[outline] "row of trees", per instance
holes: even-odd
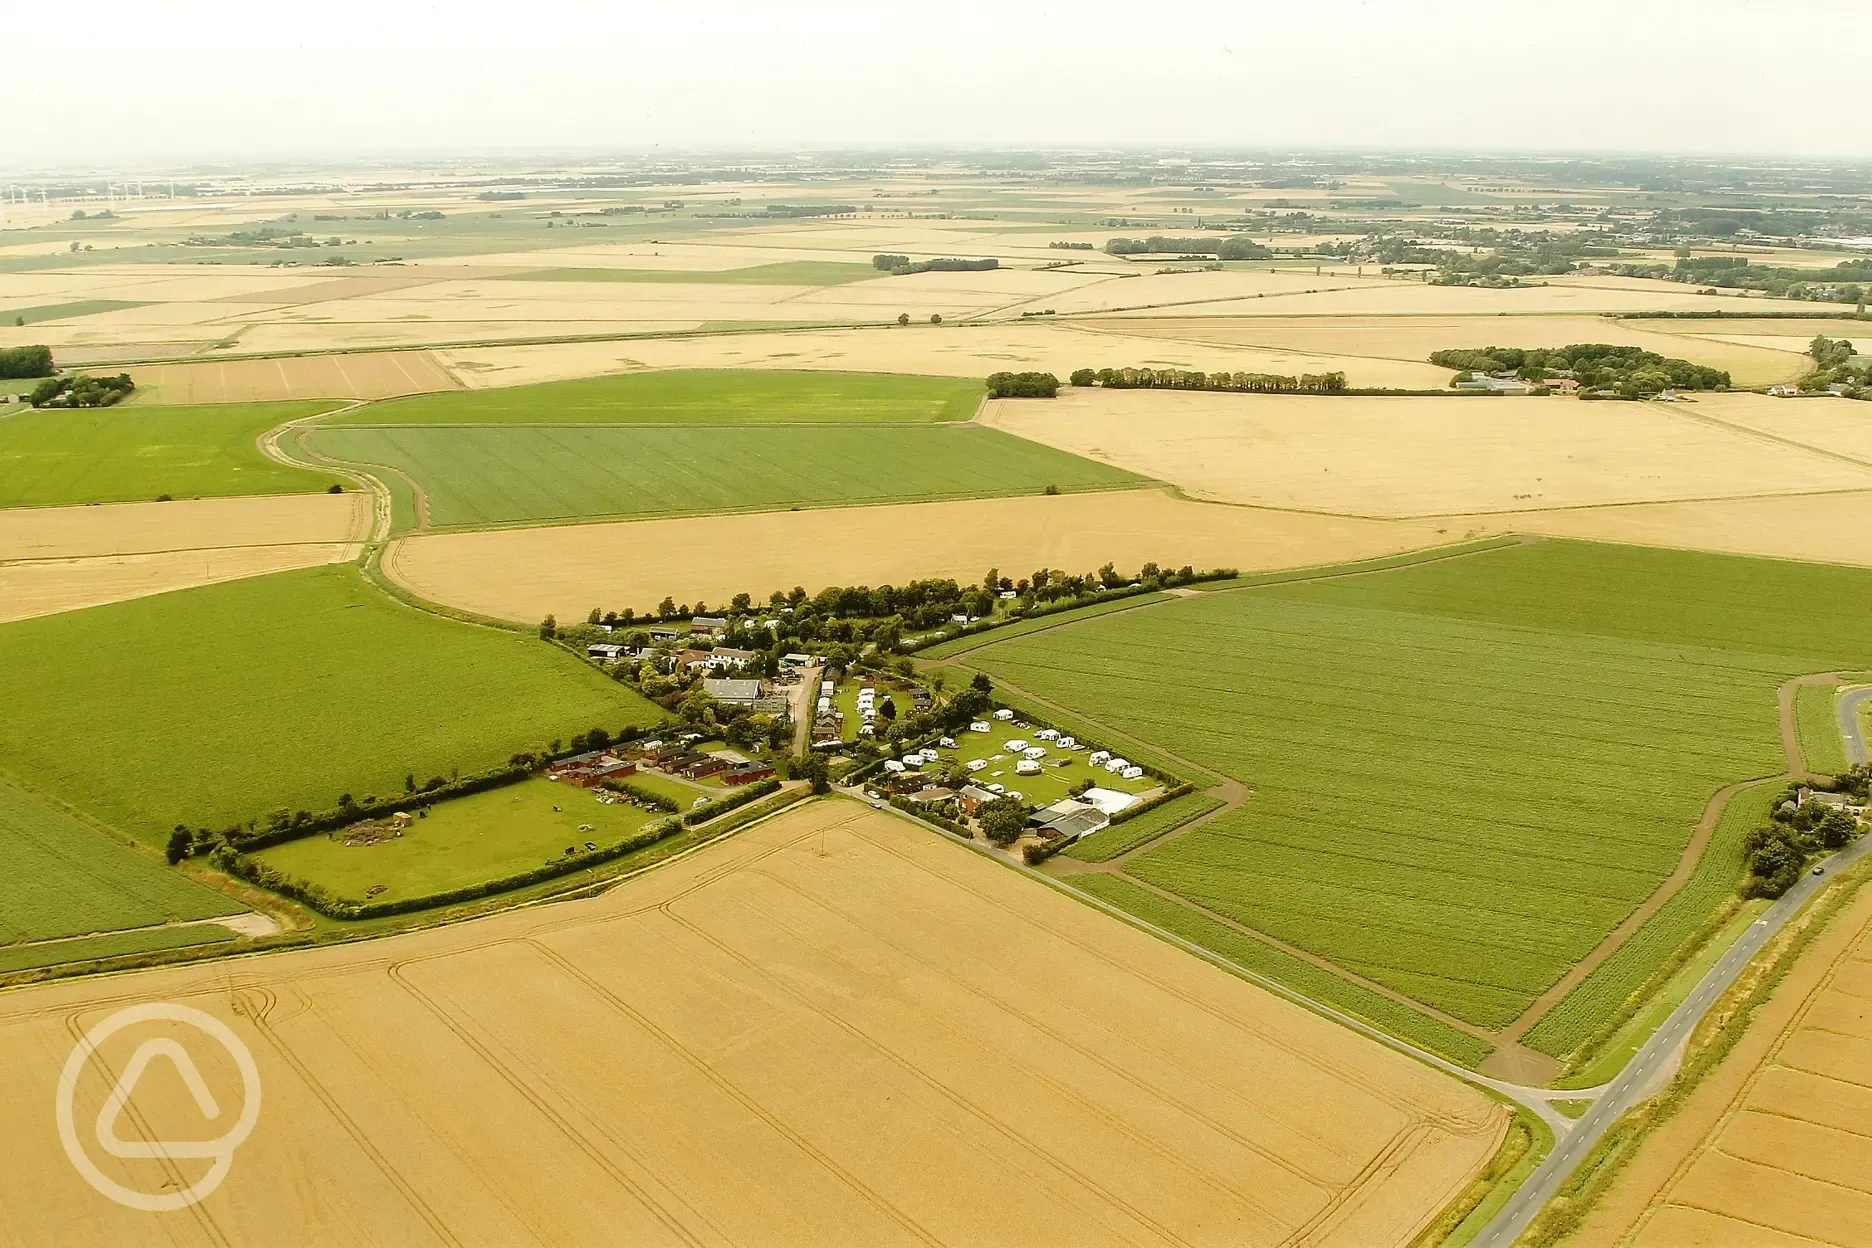
[[[1859,357],[1854,344],[1846,339],[1835,340],[1819,335],[1812,340],[1808,353],[1815,361],[1815,368],[1801,379],[1799,384],[1802,391],[1817,392],[1843,386],[1840,393],[1849,398],[1872,398],[1872,364]]]
[[[1253,393],[1290,393],[1327,394],[1343,392],[1346,388],[1346,375],[1339,371],[1298,376],[1235,372],[1207,372],[1175,369],[1128,368],[1076,369],[1070,376],[1071,383],[1079,388],[1096,385],[1116,389],[1152,388]]]
[[[55,370],[53,356],[49,347],[41,345],[0,348],[0,379],[25,379],[50,377]]]
[[[1246,235],[1234,234],[1213,240],[1174,238],[1155,234],[1144,239],[1117,237],[1108,240],[1105,249],[1108,254],[1119,256],[1145,254],[1192,255],[1213,255],[1222,260],[1254,260],[1271,258],[1273,253]]]
[[[986,383],[991,396],[997,398],[1055,398],[1061,382],[1053,373],[1029,371],[1017,372],[1000,371],[990,375]]]
[[[1622,264],[1611,266],[1613,272],[1628,276],[1648,277],[1694,284],[1708,288],[1755,290],[1777,298],[1842,303],[1863,307],[1872,284],[1872,259],[1858,258],[1843,261],[1830,270],[1751,264],[1745,256],[1690,257],[1681,254],[1674,265],[1650,264]]]
[[[1000,261],[996,258],[968,259],[949,257],[916,262],[904,254],[880,253],[873,256],[873,268],[896,275],[905,275],[927,272],[985,271],[998,269]]]
[[[1583,391],[1608,391],[1626,397],[1650,397],[1665,389],[1700,390],[1727,389],[1731,384],[1730,373],[1632,347],[1601,344],[1576,344],[1552,349],[1528,349],[1494,346],[1470,349],[1451,349],[1434,352],[1429,358],[1432,364],[1473,373],[1492,374],[1510,373],[1535,384],[1561,378],[1576,379]]]

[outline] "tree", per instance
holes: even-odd
[[[1828,811],[1816,828],[1815,832],[1822,846],[1830,851],[1842,848],[1857,836],[1857,820],[1845,811],[1835,808]]]
[[[0,348],[0,379],[21,379],[49,377],[54,373],[54,361],[50,347],[41,345]],[[24,324],[23,317],[18,319],[20,324]]]
[[[822,795],[830,791],[830,785],[828,765],[824,755],[810,754],[805,758],[795,761],[789,769],[790,778],[809,780],[812,794]]]
[[[193,840],[192,835],[184,825],[177,825],[172,832],[168,841],[165,852],[166,859],[169,865],[174,866],[191,854]]]
[[[678,608],[672,596],[666,596],[658,605],[658,615],[663,618],[669,618],[674,616]]]
[[[551,640],[557,635],[557,627],[555,617],[548,613],[539,626],[539,637],[544,640]]]
[[[1097,383],[1097,375],[1094,370],[1087,368],[1073,370],[1069,377],[1070,384],[1075,387],[1089,387]]]
[[[992,695],[993,687],[991,680],[985,673],[978,673],[971,679],[970,688],[984,695]]]
[[[907,326],[910,322],[910,317],[908,313],[900,313],[897,319],[897,323],[901,326]]]
[[[929,318],[929,323],[933,325],[942,325],[943,319],[940,313],[932,313]]]
[[[587,624],[595,626],[599,624],[603,617],[600,608],[594,606],[590,611],[588,615]]]
[[[1027,808],[1017,799],[1004,797],[979,807],[977,817],[985,835],[995,843],[1005,845],[1016,841],[1025,829],[1027,820]]]

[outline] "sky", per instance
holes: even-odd
[[[1864,47],[1868,24],[1865,0],[1240,0],[1167,5],[965,0],[909,5],[880,0],[545,1],[534,5],[467,0],[327,0],[312,6],[255,5],[246,0],[87,0],[57,17],[57,54],[11,57],[0,85],[0,167],[160,170],[194,162],[545,152],[889,146],[1313,148],[1727,153],[1872,157],[1864,70],[1820,65],[1830,30],[1848,47]]]

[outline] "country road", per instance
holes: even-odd
[[[1856,765],[1869,763],[1868,748],[1858,716],[1858,709],[1872,701],[1872,687],[1850,690],[1836,701],[1836,719],[1844,741],[1845,753],[1849,763]]]
[[[1579,1120],[1557,1140],[1554,1148],[1490,1222],[1470,1242],[1477,1248],[1508,1248],[1616,1120],[1656,1090],[1691,1031],[1740,974],[1744,967],[1835,873],[1872,853],[1872,834],[1823,861],[1824,877],[1808,873],[1747,929],[1664,1022]]]

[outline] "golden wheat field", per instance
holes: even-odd
[[[1091,571],[1110,561],[1128,573],[1151,561],[1173,567],[1269,569],[1362,558],[1503,531],[1497,523],[1388,522],[1204,504],[1173,498],[1158,489],[940,502],[419,535],[391,545],[382,565],[389,575],[423,598],[489,616],[533,623],[548,613],[582,619],[591,607],[650,609],[667,593],[683,601],[724,602],[745,591],[762,600],[774,589],[862,583],[887,584],[931,576],[975,582],[990,565],[1025,572],[1038,567]]]
[[[372,942],[15,991],[0,999],[0,1089],[11,1107],[0,1193],[13,1239],[32,1244],[1008,1244],[1404,1244],[1494,1152],[1507,1115],[1483,1095],[894,816],[831,798],[769,821],[596,897]],[[76,1035],[124,1004],[157,999],[193,1006],[224,1022],[252,1053],[263,1093],[256,1125],[220,1187],[186,1214],[131,1213],[90,1191],[67,1162],[54,1128],[54,1085]],[[232,1063],[194,1031],[152,1022],[112,1037],[75,1086],[74,1119],[89,1126],[133,1044],[162,1035],[197,1050],[209,1089],[242,1103]],[[142,1080],[116,1130],[140,1138],[198,1139],[210,1132],[180,1079]],[[166,1181],[161,1162],[101,1156],[106,1175],[153,1191]],[[209,1163],[183,1159],[167,1177],[191,1183]]]
[[[137,402],[189,404],[252,402],[312,398],[373,399],[458,388],[455,378],[427,351],[387,352],[156,364],[137,369]]]
[[[1872,895],[1863,889],[1805,951],[1722,1063],[1697,1086],[1682,1109],[1656,1129],[1567,1243],[1570,1248],[1697,1248],[1732,1245],[1784,1248],[1819,1245],[1854,1248],[1872,1241],[1872,1142],[1865,1129],[1872,1112]]]
[[[993,401],[980,419],[994,427],[1179,485],[1197,498],[1370,517],[1429,516],[1872,488],[1872,468],[1697,418],[1698,404],[1589,403],[1566,398],[1420,397],[1289,397],[1177,391],[1097,390],[1072,390],[1053,402]]]

